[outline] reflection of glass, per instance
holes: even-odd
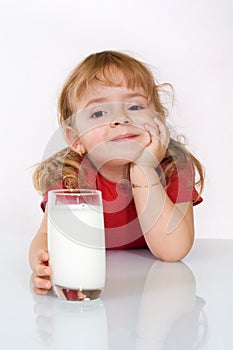
[[[47,347],[55,350],[72,349],[78,348],[77,344],[81,344],[85,350],[117,350],[121,349],[138,350],[178,350],[205,349],[207,324],[203,310],[205,302],[202,298],[196,296],[196,285],[195,278],[190,269],[183,262],[173,263],[168,263],[155,260],[147,250],[134,250],[120,251],[109,251],[107,255],[107,282],[102,298],[87,302],[81,301],[77,303],[62,301],[50,295],[44,296],[33,295],[35,303],[34,310],[36,314],[36,325],[40,340]]]
[[[164,350],[181,350],[194,349],[200,341],[199,337],[200,319],[200,313],[205,303],[203,299],[196,296],[196,285],[194,276],[189,268],[183,262],[171,263],[156,261],[152,266],[147,276],[140,304],[137,326],[137,337],[135,346],[135,350],[145,350],[149,349]]]
[[[95,349],[108,350],[108,341],[107,322],[104,303],[99,299],[88,302],[82,301],[78,303],[67,302],[48,296],[34,296],[36,302],[34,310],[37,316],[36,320],[37,330],[40,338],[40,342],[52,349],[58,350],[71,349],[80,349],[91,350]]]
[[[52,270],[52,282],[54,290],[57,296],[63,299],[72,300],[91,300],[99,297],[103,289],[105,282],[105,266],[104,227],[102,203],[101,192],[96,190],[83,190],[58,190],[49,192],[48,207],[48,244],[50,259],[50,263]]]

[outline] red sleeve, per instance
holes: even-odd
[[[195,189],[194,178],[194,171],[193,167],[188,165],[187,167],[179,169],[176,168],[173,172],[171,177],[169,180],[168,185],[166,190],[169,197],[173,202],[174,203],[179,203],[184,202],[193,201],[193,205],[196,205],[202,202],[203,200],[198,194],[197,190]]]
[[[63,189],[63,187],[62,182],[57,182],[55,185],[50,188],[49,189],[45,195],[44,196],[40,205],[40,206],[43,211],[44,212],[45,212],[46,202],[47,204],[48,198],[48,192],[51,190],[56,190]]]

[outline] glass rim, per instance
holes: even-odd
[[[101,194],[101,191],[96,189],[57,189],[55,190],[49,190],[48,193],[50,194],[57,195],[55,194],[64,195],[86,195]]]

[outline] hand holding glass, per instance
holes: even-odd
[[[102,202],[101,192],[97,190],[92,190],[80,189],[78,190],[61,190],[49,191],[48,206],[48,246],[50,259],[49,263],[52,269],[52,283],[54,291],[59,298],[76,301],[83,300],[91,300],[99,297],[105,285],[105,271],[106,267],[104,226]]]

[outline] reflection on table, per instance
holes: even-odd
[[[185,264],[181,262],[169,264],[155,261],[148,273],[140,303],[138,320],[137,325],[137,336],[135,350],[152,349],[171,349],[184,350],[196,348],[201,345],[204,339],[203,327],[206,328],[205,319],[203,316],[203,307],[205,303],[203,299],[196,296],[196,282],[194,276],[191,271]]]
[[[107,322],[105,308],[103,303],[100,299],[91,302],[75,302],[63,301],[53,296],[36,296],[35,299],[36,303],[34,309],[36,316],[36,326],[38,331],[38,335],[43,344],[48,346],[52,346],[52,348],[58,350],[82,348],[83,349],[108,349],[107,339],[108,341]]]
[[[121,349],[134,350],[172,350],[202,349],[207,327],[203,309],[205,302],[202,298],[196,295],[196,282],[192,271],[183,262],[167,263],[155,260],[147,250],[136,250],[134,251],[113,251],[107,253],[107,280],[105,289],[101,299],[89,302],[71,302],[61,301],[53,295],[45,296],[37,296],[33,294],[35,319],[39,340],[43,344],[57,350],[68,348],[73,349],[79,348],[109,350]]]

